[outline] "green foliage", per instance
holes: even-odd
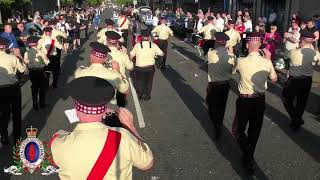
[[[60,2],[62,6],[71,5],[75,4],[74,3],[74,0],[61,0]]]
[[[90,4],[88,5],[94,6],[101,5],[104,0],[88,0],[86,1]]]
[[[133,0],[115,0],[115,3],[118,5],[123,5],[132,4],[133,2]]]
[[[11,6],[15,1],[16,0],[1,0],[0,2],[0,6],[6,8],[10,8]]]

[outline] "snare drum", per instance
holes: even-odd
[[[153,42],[158,45],[158,37],[156,36],[154,37],[153,38]]]
[[[204,39],[200,38],[198,40],[198,46],[201,48],[203,48],[204,44]]]

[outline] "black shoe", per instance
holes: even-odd
[[[253,165],[249,164],[245,164],[247,165],[244,165],[244,168],[247,174],[249,175],[253,175],[254,174],[254,170]]]
[[[289,126],[294,130],[298,130],[301,126],[302,124],[303,126],[304,122],[302,119],[299,123],[295,123],[291,122]]]
[[[4,145],[9,146],[10,144],[9,140],[7,136],[3,136],[3,138],[2,136],[0,140],[2,145]]]
[[[254,162],[253,160],[249,160],[245,158],[243,158],[242,163],[243,167],[248,175],[253,175],[254,173],[254,165],[253,161]]]
[[[52,85],[53,90],[54,89],[58,88],[58,86],[56,85]]]
[[[38,111],[39,109],[38,104],[33,104],[33,110]]]
[[[143,94],[141,97],[142,100],[146,100],[147,96],[146,94]]]
[[[166,66],[165,65],[161,65],[160,68],[160,70],[166,70]]]
[[[44,104],[40,105],[40,108],[43,109],[47,107],[47,104]]]
[[[151,98],[151,97],[146,95],[144,99],[145,101],[149,101]]]
[[[215,130],[214,139],[216,139],[220,138],[221,134],[221,127],[215,127]]]

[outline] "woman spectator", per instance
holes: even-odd
[[[276,50],[281,42],[281,36],[277,31],[277,26],[275,25],[271,25],[270,28],[270,33],[266,33],[264,40],[264,44],[266,44],[266,49],[268,49],[270,51],[271,55],[271,60],[274,60],[275,56]]]
[[[201,9],[198,11],[198,12],[197,16],[198,20],[196,20],[194,29],[198,32],[199,30],[200,32],[200,30],[204,25],[204,15]]]
[[[293,20],[290,27],[289,27],[288,31],[289,33],[293,32],[293,31],[292,27],[297,26],[298,26],[298,28],[299,30],[297,31],[300,31],[300,27],[299,26],[296,22],[297,21]]]
[[[71,29],[69,23],[67,22],[66,21],[64,17],[65,16],[60,16],[60,19],[56,26],[58,30],[59,30],[65,33],[67,36],[68,37],[67,40],[63,40],[63,44],[64,48],[63,47],[64,52],[67,52],[69,48],[69,41],[68,43],[69,36],[69,32]]]
[[[299,47],[300,37],[299,26],[296,24],[294,24],[291,28],[292,31],[291,32],[289,31],[284,34],[284,38],[283,42],[285,43],[285,49],[284,58],[286,66],[287,69],[288,67],[289,59],[288,55],[290,51]]]
[[[100,21],[100,16],[96,13],[93,19],[93,22],[94,28],[97,32],[99,27]]]
[[[257,25],[256,24],[255,29],[254,31],[262,35],[261,36],[261,37],[265,37],[265,27],[261,25]]]
[[[247,15],[244,17],[244,20],[245,32],[249,33],[247,32],[252,32],[253,29],[251,28],[253,28],[252,25],[251,17]]]
[[[301,21],[301,20],[299,16],[299,12],[295,12],[297,13],[293,13],[292,17],[292,21],[295,21],[296,24],[299,25]]]
[[[237,16],[236,22],[237,26],[238,24],[242,24],[243,23],[242,16],[238,15],[240,16]]]
[[[243,47],[244,49],[243,45],[245,41],[243,39],[245,39],[245,27],[241,19],[243,18],[240,16],[238,16],[237,22],[235,28],[236,31],[240,33],[241,39],[242,37],[242,43],[237,44],[236,48],[237,52],[236,50],[236,55],[239,56],[244,53],[245,48],[244,50]]]
[[[301,21],[300,24],[300,32],[306,29],[307,25],[305,21]]]
[[[185,27],[186,37],[185,41],[188,42],[192,42],[192,36],[193,30],[195,23],[195,22],[191,13],[189,12],[187,12],[187,15],[185,19]]]
[[[240,22],[238,18],[237,20],[237,21],[235,29],[242,35],[245,31],[245,27],[241,19]],[[240,16],[237,17],[240,18],[242,17]]]

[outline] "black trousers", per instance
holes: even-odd
[[[126,94],[120,93],[122,92],[117,91],[116,94],[117,105],[120,107],[125,107],[126,105],[127,100],[126,99]]]
[[[127,48],[128,34],[128,29],[124,29],[120,30],[122,31],[122,36],[124,40],[124,43],[123,44],[125,48]]]
[[[205,40],[203,48],[204,56],[206,55],[211,48],[214,48],[215,42],[214,40]]]
[[[39,97],[40,106],[44,106],[46,101],[45,102],[45,98],[47,83],[47,77],[43,69],[29,69],[29,74],[30,80],[32,84],[31,86],[33,103],[35,105],[39,104],[38,103],[38,95]]]
[[[244,160],[249,161],[253,160],[254,153],[256,146],[261,130],[263,122],[264,117],[265,105],[265,95],[260,96],[255,98],[244,98],[239,96],[236,102],[236,116],[238,121],[237,128],[237,136],[238,134],[237,140],[239,144],[244,156]],[[248,123],[249,123],[247,135],[245,133],[246,128]]]
[[[49,56],[49,58],[50,62],[48,66],[51,71],[52,71],[53,77],[53,81],[52,85],[53,87],[57,87],[58,82],[58,78],[60,74],[60,59],[58,55],[60,54],[58,52],[56,56]]]
[[[5,137],[8,136],[8,124],[10,119],[10,115],[12,115],[13,125],[13,132],[14,142],[16,142],[21,136],[21,89],[19,83],[15,83],[17,84],[0,86],[0,100],[1,98],[0,105],[0,134]]]
[[[167,40],[163,40],[159,39],[158,41],[158,45],[161,50],[163,51],[164,55],[163,57],[158,57],[160,58],[160,62],[159,63],[160,67],[165,68],[166,66],[167,51],[168,47],[168,42]]]
[[[150,33],[153,29],[153,25],[147,25],[147,29]]]
[[[220,127],[223,125],[223,121],[229,92],[230,88],[229,82],[225,81],[227,82],[217,83],[209,83],[207,88],[207,92],[206,101],[208,106],[209,116],[211,120],[212,120],[215,127]]]
[[[141,97],[144,95],[148,97],[151,97],[152,86],[153,84],[153,79],[155,71],[155,67],[153,66],[141,67],[137,67],[137,66],[135,67],[136,73],[136,88],[138,96]]]
[[[302,117],[306,106],[312,83],[312,77],[306,76],[305,77],[297,78],[289,77],[288,81],[287,81],[285,86],[283,89],[282,94],[282,98],[283,104],[291,119],[293,124],[296,125],[300,125],[301,120],[302,122]],[[296,104],[294,104],[294,101],[296,97]]]

